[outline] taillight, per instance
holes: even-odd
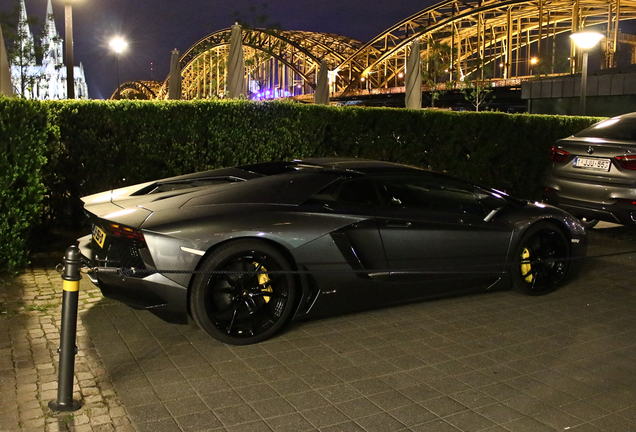
[[[551,150],[551,160],[556,163],[564,163],[568,158],[570,154],[569,152],[557,148],[557,147],[553,146]]]
[[[621,168],[629,170],[636,170],[636,155],[627,155],[623,156],[616,156],[615,159],[617,163]]]
[[[618,203],[623,205],[636,206],[636,200],[630,199],[618,199],[617,202]]]
[[[130,228],[119,224],[110,224],[107,229],[110,234],[115,237],[138,241],[141,242],[145,242],[144,236],[141,230],[135,229]]]

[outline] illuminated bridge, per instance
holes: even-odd
[[[268,98],[289,97],[302,97],[313,93],[320,62],[326,58],[330,71],[330,90],[332,97],[375,93],[403,91],[405,65],[411,43],[416,41],[420,44],[424,74],[429,85],[468,80],[519,80],[537,73],[552,74],[577,72],[580,55],[567,36],[573,32],[591,30],[603,32],[604,67],[615,67],[618,45],[624,43],[631,47],[633,63],[635,39],[620,32],[619,22],[636,19],[636,0],[445,0],[401,21],[366,43],[337,35],[311,32],[246,29],[242,31],[247,80],[252,97]],[[230,28],[205,36],[181,56],[182,99],[224,97]],[[165,82],[152,85],[148,82],[126,83],[119,88],[122,97],[131,96],[150,99],[167,99],[169,76]]]

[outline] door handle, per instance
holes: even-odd
[[[408,228],[413,224],[410,222],[388,221],[387,221],[386,222],[386,227],[393,228]]]

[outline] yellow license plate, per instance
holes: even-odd
[[[105,232],[97,226],[94,226],[92,234],[93,240],[101,247],[99,248],[103,248],[106,236]]]

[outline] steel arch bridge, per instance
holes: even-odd
[[[131,99],[154,100],[158,98],[159,91],[162,86],[162,82],[152,81],[131,81],[123,84],[111,95],[110,100],[119,99]]]
[[[354,54],[364,44],[353,39],[337,35],[302,31],[273,31],[261,29],[243,29],[242,37],[247,77],[253,82],[257,82],[261,88],[266,87],[278,96],[287,96],[309,92],[315,85],[315,78],[320,64],[323,59],[327,60],[332,69]],[[231,29],[229,28],[211,34],[200,40],[180,58],[183,99],[204,98],[213,96],[222,97],[225,93],[226,67]],[[167,98],[169,77],[160,90],[157,98],[163,99]]]
[[[620,37],[618,27],[620,21],[636,18],[636,1],[632,0],[463,0],[445,0],[418,13],[396,24],[366,44],[338,67],[339,75],[349,74],[347,88],[351,89],[355,84],[355,80],[363,78],[374,87],[389,87],[403,72],[410,42],[419,41],[423,58],[430,56],[435,46],[448,46],[447,71],[449,81],[460,79],[477,71],[483,72],[488,65],[492,66],[493,78],[509,78],[530,75],[532,58],[539,58],[554,64],[557,36],[561,34],[577,32],[592,26],[605,25],[605,39],[606,67],[614,66],[614,57]],[[570,72],[575,72],[577,54],[573,45],[570,49]]]
[[[411,43],[417,41],[420,45],[424,68],[429,67],[435,57],[442,63],[443,73],[434,79],[441,82],[482,79],[507,79],[531,76],[533,59],[539,59],[544,71],[572,73],[577,70],[579,54],[566,36],[570,33],[593,28],[604,33],[605,67],[613,67],[619,42],[636,43],[620,33],[619,22],[636,18],[636,0],[445,0],[401,21],[366,43],[337,35],[299,31],[281,31],[257,29],[242,29],[247,77],[250,81],[253,93],[265,89],[270,92],[269,97],[299,96],[312,93],[320,61],[326,58],[330,71],[330,91],[334,97],[362,91],[399,89],[403,84],[403,74]],[[230,28],[207,35],[181,56],[182,99],[224,97],[225,63],[229,49]],[[570,60],[564,70],[558,71],[554,69],[557,53],[564,53]],[[157,92],[157,99],[167,99],[169,77]]]

